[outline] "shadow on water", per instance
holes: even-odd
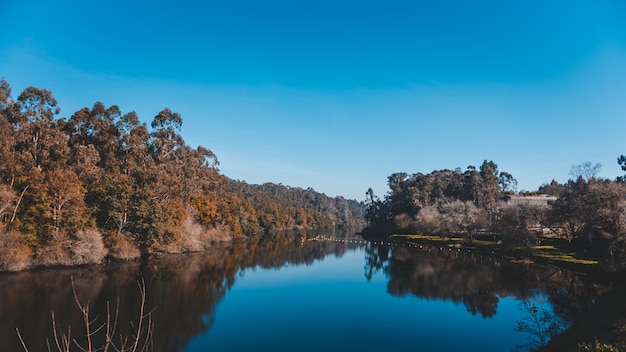
[[[329,255],[341,256],[358,245],[347,242],[310,241],[317,233],[279,233],[254,238],[244,241],[218,245],[205,252],[188,254],[156,256],[141,262],[110,263],[106,265],[59,269],[45,269],[13,273],[0,273],[0,352],[23,350],[16,332],[18,327],[30,351],[48,351],[47,341],[53,343],[52,326],[52,311],[58,328],[66,333],[71,326],[71,337],[79,339],[84,333],[81,315],[74,299],[72,281],[79,302],[89,302],[91,315],[101,323],[105,321],[108,301],[113,306],[119,301],[118,333],[129,336],[132,332],[131,322],[135,322],[139,314],[141,299],[137,284],[141,279],[145,282],[147,294],[146,307],[153,310],[155,351],[182,351],[191,338],[210,329],[215,321],[214,313],[217,305],[236,281],[239,274],[250,267],[279,268],[287,264],[308,265]]]
[[[385,275],[388,293],[394,296],[413,296],[426,299],[451,301],[464,306],[469,314],[490,318],[497,314],[499,302],[509,296],[520,302],[521,315],[515,330],[528,335],[528,342],[521,350],[529,350],[545,343],[556,333],[575,321],[597,301],[600,287],[587,277],[553,267],[510,262],[494,257],[476,255],[462,250],[375,244],[347,235],[322,236],[318,233],[277,233],[232,243],[217,245],[203,253],[156,256],[142,262],[110,263],[106,265],[64,269],[50,269],[0,274],[0,351],[23,351],[15,330],[19,328],[30,351],[46,351],[46,339],[52,341],[52,312],[61,331],[71,327],[73,339],[83,335],[81,315],[73,298],[72,280],[79,300],[90,303],[91,315],[101,321],[106,317],[107,302],[119,303],[118,329],[121,334],[132,335],[131,323],[138,317],[141,299],[136,282],[144,280],[147,291],[147,307],[153,310],[155,351],[183,351],[191,339],[210,330],[216,320],[216,307],[244,271],[255,268],[280,268],[286,265],[308,266],[328,256],[340,257],[358,247],[364,247],[364,278],[369,281],[377,274]]]
[[[511,297],[521,302],[520,309],[524,314],[520,319],[515,330],[528,335],[528,343],[523,346],[519,346],[519,350],[531,350],[544,345],[554,336],[566,329],[573,322],[581,319],[583,314],[589,310],[598,299],[600,287],[588,277],[554,267],[523,263],[514,263],[495,257],[474,254],[465,250],[454,248],[437,248],[391,244],[378,242],[367,246],[365,252],[365,276],[369,281],[375,272],[385,273],[388,281],[387,289],[390,294],[398,296],[412,295],[420,298],[445,300],[464,305],[469,313],[487,318],[495,316],[500,300],[506,297]]]

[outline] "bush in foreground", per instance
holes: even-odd
[[[72,281],[73,292],[76,304],[80,311],[83,323],[84,333],[78,337],[72,337],[70,326],[66,332],[57,327],[54,312],[52,314],[53,341],[46,341],[48,351],[68,352],[75,351],[94,352],[98,351],[145,352],[153,350],[153,339],[154,323],[152,319],[152,311],[146,311],[146,287],[143,281],[137,282],[141,297],[139,314],[135,322],[130,322],[133,332],[129,335],[117,334],[119,309],[119,300],[112,312],[108,301],[107,308],[106,320],[102,322],[90,316],[89,302],[81,302],[78,298]],[[27,345],[20,333],[19,328],[15,329],[25,352],[29,352]]]

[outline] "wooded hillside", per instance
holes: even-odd
[[[183,121],[181,115],[166,108],[158,113],[147,126],[134,112],[123,113],[116,105],[107,106],[97,101],[91,108],[82,108],[68,117],[61,117],[57,102],[50,90],[28,87],[14,101],[8,82],[0,80],[0,233],[0,269],[19,269],[35,265],[76,264],[98,262],[107,256],[128,258],[155,251],[176,251],[201,250],[212,242],[240,236],[260,234],[270,230],[357,227],[362,225],[363,206],[355,201],[329,197],[310,189],[302,189],[273,184],[253,185],[231,180],[219,173],[217,156],[208,148],[188,146],[181,135]]]

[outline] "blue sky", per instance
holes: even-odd
[[[422,172],[481,164],[484,159],[492,160],[519,180],[519,189],[532,190],[553,179],[564,182],[572,165],[588,161],[602,163],[601,176],[612,178],[623,174],[615,159],[626,152],[626,3],[622,1],[338,1],[235,0],[227,1],[4,1],[0,3],[0,74],[12,85],[14,98],[28,85],[52,90],[62,109],[61,116],[67,117],[80,108],[102,101],[106,105],[118,105],[124,112],[135,111],[147,123],[166,106],[183,115],[183,137],[192,146],[203,145],[217,153],[223,174],[252,183],[274,182],[362,200],[368,186],[381,196],[387,191],[386,181],[391,172]]]

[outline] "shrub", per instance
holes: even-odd
[[[0,270],[17,271],[29,268],[32,264],[32,257],[33,253],[31,249],[17,232],[13,231],[7,231],[0,229]]]
[[[116,331],[118,326],[119,301],[113,312],[108,301],[107,304],[107,312],[104,323],[100,321],[99,317],[94,318],[90,316],[89,302],[80,302],[76,294],[72,280],[72,286],[75,302],[81,313],[83,321],[84,334],[81,338],[72,337],[72,331],[69,326],[66,333],[57,327],[54,312],[52,312],[52,325],[54,341],[47,341],[49,351],[67,352],[76,351],[92,352],[99,351],[111,351],[145,352],[153,350],[153,339],[154,323],[152,319],[152,311],[146,311],[146,289],[144,280],[137,282],[140,293],[140,305],[139,315],[134,322],[128,322],[134,329],[130,336],[119,335]],[[20,333],[19,327],[15,329],[25,351],[30,352]],[[103,341],[100,346],[96,341]]]

